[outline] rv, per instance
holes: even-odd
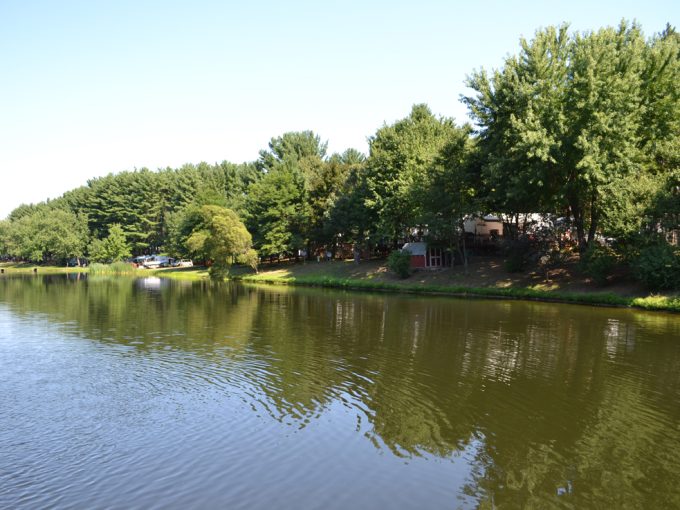
[[[161,267],[169,267],[172,263],[173,259],[169,257],[161,255],[155,255],[145,259],[142,263],[142,267],[149,269],[155,269]]]

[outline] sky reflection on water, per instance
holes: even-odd
[[[680,318],[674,315],[554,304],[392,296],[329,291],[148,280],[40,278],[0,278],[0,450],[0,506],[29,508],[53,504],[62,507],[239,507],[410,508],[437,507],[679,507],[680,447],[680,375]]]

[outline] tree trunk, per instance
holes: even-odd
[[[591,199],[590,217],[590,222],[588,234],[587,245],[589,245],[594,241],[597,229],[599,217],[599,212],[596,206],[595,202],[596,198],[594,193]]]
[[[468,263],[466,245],[466,236],[464,224],[464,220],[462,217],[460,220],[460,226],[462,234],[462,249],[461,253],[463,261],[464,267],[464,274],[467,275],[468,273]],[[458,243],[459,251],[461,250],[461,243]]]
[[[571,213],[574,219],[574,224],[576,228],[578,247],[581,254],[585,252],[587,248],[587,241],[585,235],[585,231],[583,217],[581,208],[576,199],[570,196],[569,200]]]

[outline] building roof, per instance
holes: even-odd
[[[427,243],[423,242],[411,242],[406,244],[402,247],[402,251],[407,251],[411,253],[411,255],[426,255],[427,251]]]
[[[502,220],[496,215],[490,214],[486,214],[488,215],[485,215],[481,218],[485,221],[492,222],[501,222]]]

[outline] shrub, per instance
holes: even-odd
[[[132,264],[124,262],[114,262],[116,263],[110,264],[93,263],[89,269],[89,273],[92,275],[114,274],[115,275],[134,274],[136,272],[136,268]]]
[[[396,251],[391,252],[388,258],[387,264],[388,268],[402,278],[407,278],[410,274],[410,268],[411,256],[410,252],[406,251],[394,250]]]
[[[506,258],[505,263],[505,267],[508,272],[521,272],[524,268],[530,255],[531,247],[529,240],[525,237],[520,238],[515,240],[509,241],[505,244],[504,250]]]
[[[226,264],[221,264],[215,263],[209,267],[209,276],[211,280],[216,281],[223,281],[229,276],[230,270],[230,266]]]
[[[583,255],[581,259],[581,263],[582,271],[587,275],[592,278],[597,285],[603,285],[607,283],[608,278],[613,272],[617,263],[617,256],[613,249],[607,246],[603,246],[598,244],[592,244]]]
[[[652,290],[668,290],[680,288],[680,250],[664,242],[644,247],[637,258],[633,263],[633,267],[636,277],[648,287]]]
[[[242,254],[237,257],[237,261],[242,264],[247,265],[253,269],[257,273],[258,271],[259,257],[255,249],[249,249],[248,251]]]

